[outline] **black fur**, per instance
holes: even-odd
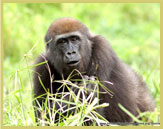
[[[126,64],[121,61],[117,56],[109,44],[107,40],[100,36],[96,35],[97,36],[92,36],[86,34],[82,36],[85,37],[84,43],[81,44],[80,55],[81,53],[81,61],[79,65],[74,68],[78,69],[81,72],[88,76],[95,76],[101,81],[108,81],[114,84],[112,85],[108,83],[103,83],[107,88],[114,92],[113,98],[108,94],[100,94],[100,104],[105,102],[110,104],[110,106],[99,110],[98,112],[106,118],[110,122],[129,122],[133,120],[124,112],[119,108],[118,103],[122,105],[134,115],[138,115],[138,108],[141,112],[150,111],[154,111],[155,105],[153,99],[147,88],[145,83],[140,76],[136,73]],[[50,84],[50,79],[49,72],[47,68],[47,64],[43,64],[35,68],[34,79],[34,97],[38,96],[45,93],[44,89],[42,87],[38,78],[38,72],[40,75],[40,77],[45,87],[51,91]],[[51,73],[54,77],[54,80],[62,80],[62,74],[66,78],[73,69],[66,70],[62,64],[57,64],[58,61],[54,54],[54,53],[49,52],[48,47],[46,52],[43,56],[47,59],[48,63],[48,67],[50,68]],[[56,83],[52,83],[53,91],[55,94],[57,89],[60,85]],[[45,61],[43,57],[39,56],[36,62],[36,64],[40,63]],[[61,73],[58,69],[65,69]],[[43,101],[43,99],[39,99],[39,102]],[[55,52],[59,51],[54,48]],[[46,34],[49,35],[49,32]],[[102,90],[104,89],[99,89]]]

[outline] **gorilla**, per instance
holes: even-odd
[[[110,122],[131,122],[132,118],[117,105],[120,104],[124,107],[130,112],[137,117],[139,111],[143,112],[148,111],[154,111],[155,107],[155,103],[146,85],[146,84],[138,74],[126,64],[120,60],[113,50],[109,43],[103,36],[97,35],[92,34],[89,30],[84,24],[77,20],[73,18],[60,18],[53,22],[50,26],[46,34],[45,38],[46,46],[46,50],[44,54],[40,55],[37,59],[36,64],[40,64],[40,65],[35,66],[33,77],[34,89],[33,89],[35,100],[33,105],[36,107],[42,106],[44,102],[46,97],[45,93],[45,89],[51,93],[55,94],[56,93],[64,91],[58,88],[62,85],[56,82],[51,82],[51,77],[53,77],[53,80],[61,80],[68,77],[71,72],[75,69],[79,71],[87,80],[93,80],[97,77],[100,82],[101,81],[103,85],[114,93],[113,97],[108,94],[99,94],[99,103],[109,103],[109,106],[98,110],[98,113],[102,115],[106,119]],[[35,108],[36,119],[41,117],[41,112]],[[72,78],[81,78],[78,74]],[[99,87],[100,92],[105,90],[103,88]],[[38,98],[41,94],[45,97]],[[112,83],[106,83],[103,81],[108,81]],[[47,63],[41,64],[41,63],[46,61]],[[68,91],[67,88],[63,90]],[[92,88],[92,85],[89,87]],[[42,83],[44,86],[43,88]]]

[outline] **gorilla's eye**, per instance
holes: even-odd
[[[67,40],[65,39],[59,39],[57,42],[57,43],[62,44],[67,42]]]
[[[77,41],[78,40],[80,39],[76,36],[72,36],[71,38],[70,36],[70,40],[73,42]]]

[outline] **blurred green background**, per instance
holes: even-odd
[[[32,69],[20,70],[31,65],[32,65],[37,56],[44,51],[44,36],[50,24],[56,19],[62,17],[72,17],[77,19],[84,23],[93,33],[103,35],[110,43],[119,57],[133,68],[137,72],[143,76],[143,78],[147,83],[150,90],[156,101],[158,111],[160,107],[160,4],[148,3],[144,4],[136,3],[129,4],[115,3],[79,3],[73,4],[75,3],[39,4],[9,3],[5,3],[3,6],[3,37],[4,59],[3,66],[4,64],[4,125],[33,125],[34,121],[31,103],[32,97],[32,79],[31,75]],[[36,43],[38,43],[33,50],[29,51]],[[160,114],[156,113],[156,118]]]

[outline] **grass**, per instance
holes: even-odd
[[[40,104],[39,110],[43,112],[42,119],[39,120],[40,125],[45,126],[45,125],[56,126],[84,126],[86,123],[86,121],[92,121],[94,125],[101,125],[105,123],[108,124],[108,121],[95,111],[96,109],[105,107],[110,105],[108,103],[98,104],[99,100],[98,90],[100,85],[106,92],[110,93],[111,91],[104,86],[98,81],[94,81],[85,83],[82,87],[71,82],[71,78],[72,74],[65,80],[61,80],[55,81],[62,84],[61,87],[67,87],[69,90],[69,92],[57,93],[56,94],[50,93],[45,89],[47,95],[46,102],[42,108]],[[28,126],[35,126],[39,123],[36,123],[34,115],[34,110],[32,106],[32,101],[35,101],[32,97],[32,76],[33,68],[39,65],[46,63],[46,61],[39,64],[33,65],[29,65],[29,60],[32,55],[32,51],[38,46],[34,45],[24,56],[22,60],[19,62],[18,69],[11,73],[10,74],[10,83],[14,85],[14,90],[5,96],[4,106],[5,108],[4,117],[5,121],[4,125],[12,125],[19,126],[23,125]],[[153,113],[146,112],[141,114],[137,117],[134,116],[121,105],[119,104],[120,108],[126,112],[130,116],[134,119],[133,120],[139,123],[158,123],[160,114],[160,97],[159,99],[160,93],[160,88],[159,84],[154,80],[152,84],[154,91],[153,95],[156,101],[157,107]],[[91,89],[87,89],[86,86],[87,83],[92,83],[96,84],[94,89],[89,96],[86,95],[86,91]],[[53,101],[60,104],[59,109],[55,109],[55,106],[49,108],[48,101]],[[29,81],[30,87],[26,87],[23,81],[24,75]],[[63,114],[67,113],[75,108],[75,114],[72,114],[69,116]],[[74,93],[74,91],[69,88],[69,86],[78,88],[78,93]],[[73,107],[69,109],[64,110],[65,105],[61,107],[62,103],[66,104],[66,108],[73,104]],[[59,114],[59,118],[55,119],[56,114]],[[71,101],[65,99],[68,95]],[[57,96],[62,96],[61,99],[57,99]],[[51,108],[56,112],[51,112]],[[47,114],[51,117],[47,118],[46,114]],[[142,120],[137,119],[141,116]],[[27,65],[24,68],[24,62]],[[82,100],[78,99],[82,96]],[[25,97],[24,94],[29,94]],[[84,80],[77,80],[80,81],[86,81]],[[45,86],[41,83],[43,87]],[[30,92],[31,96],[29,96]],[[95,95],[96,97],[92,97]],[[151,77],[146,76],[149,78]]]
[[[31,75],[35,66],[33,63],[37,56],[44,51],[43,37],[46,32],[48,27],[53,20],[62,17],[73,17],[81,21],[88,26],[93,33],[103,35],[110,43],[120,59],[131,66],[138,74],[142,75],[143,79],[147,84],[149,89],[153,96],[156,103],[156,110],[152,113],[140,113],[140,116],[144,116],[143,123],[148,119],[148,122],[159,122],[160,114],[160,4],[108,4],[70,4],[67,7],[67,3],[61,4],[36,4],[4,3],[4,27],[3,32],[4,60],[3,64],[4,68],[3,75],[4,81],[3,90],[4,88],[3,104],[4,108],[3,119],[3,125],[8,126],[35,126],[36,124],[34,116],[34,110],[32,106],[32,89],[33,87]],[[80,112],[73,116],[73,114],[65,123],[61,121],[60,125],[62,126],[70,124],[83,124],[78,121],[77,117],[82,112]],[[86,116],[93,111],[92,109],[97,106],[98,98],[91,102],[92,106],[84,105],[83,110],[90,108],[89,112]],[[148,12],[152,7],[152,14]],[[131,114],[122,107],[127,113]],[[75,119],[75,123],[71,122]],[[77,104],[78,105],[83,104],[81,103]]]
[[[5,114],[5,117],[7,117],[10,123],[10,119],[16,125],[22,124],[25,125],[31,125],[36,126],[38,123],[36,123],[34,116],[34,110],[36,109],[42,112],[44,112],[42,115],[42,119],[39,119],[39,123],[40,125],[59,126],[80,126],[85,125],[86,120],[87,121],[91,121],[95,124],[99,125],[102,123],[107,123],[108,121],[99,114],[96,111],[96,109],[102,108],[110,105],[108,103],[98,104],[99,100],[98,96],[100,95],[94,95],[99,93],[98,88],[99,85],[101,85],[99,81],[86,82],[86,80],[83,80],[85,82],[86,83],[81,86],[75,84],[70,81],[71,77],[70,78],[71,74],[70,75],[67,79],[68,80],[61,80],[55,81],[62,84],[60,88],[62,87],[64,89],[66,86],[69,90],[69,92],[65,92],[53,94],[48,92],[45,88],[43,84],[41,83],[46,92],[47,97],[46,98],[43,108],[40,104],[39,108],[37,107],[33,109],[32,105],[30,105],[29,112],[25,111],[26,106],[30,103],[24,103],[22,96],[24,89],[24,85],[22,81],[22,78],[19,73],[25,70],[30,70],[31,67],[35,67],[35,66],[40,65],[47,62],[44,62],[39,64],[20,69],[15,72],[14,76],[12,76],[11,80],[14,80],[15,86],[19,86],[18,89],[11,93],[10,95],[6,96],[6,101],[8,97],[9,98],[14,97],[17,101],[18,105],[16,107],[17,112],[16,110],[15,114],[12,107],[12,112],[11,113],[9,109]],[[86,88],[87,83],[94,83],[95,85],[94,89],[93,89],[89,95],[85,95],[87,94],[85,93],[91,90]],[[66,113],[74,109],[75,114],[69,115],[71,116],[63,115]],[[78,89],[78,93],[74,93],[74,90],[71,90],[69,86],[74,87]],[[53,107],[49,107],[49,101],[53,101],[54,103]],[[55,108],[56,102],[60,107],[57,109]],[[31,104],[36,98],[33,100],[31,97],[30,104]],[[57,99],[58,96],[62,96],[61,99]],[[57,114],[59,114],[59,120],[58,117],[56,119]],[[68,108],[70,105],[74,105],[70,108]],[[41,97],[42,97],[42,95],[38,97],[37,96],[37,99]],[[51,109],[55,111],[56,112],[51,112]],[[69,99],[65,99],[68,95]],[[49,118],[47,118],[47,113],[49,116]],[[20,118],[15,118],[15,116],[17,116]],[[81,95],[83,99],[80,99]],[[26,54],[24,60],[27,56]],[[13,101],[9,101],[9,103],[12,102]],[[93,96],[97,96],[98,97],[93,97]],[[82,80],[78,80],[78,81],[82,81]],[[63,107],[62,103],[64,103]],[[11,110],[10,106],[7,108],[10,108]],[[67,108],[65,111],[65,107]]]
[[[43,111],[45,111],[46,112],[45,109],[47,109],[47,113],[51,117],[47,118],[46,113],[43,115],[43,120],[40,120],[41,125],[50,125],[50,126],[55,126],[58,125],[58,126],[82,126],[82,125],[85,125],[85,123],[86,121],[92,121],[95,124],[100,125],[101,123],[106,123],[108,121],[96,112],[96,109],[101,108],[108,106],[109,104],[106,103],[98,104],[99,101],[99,98],[96,97],[94,97],[96,93],[97,94],[97,87],[99,82],[92,81],[91,83],[97,83],[97,85],[96,84],[93,91],[89,95],[86,94],[88,90],[91,90],[86,88],[86,85],[87,83],[90,83],[90,82],[85,83],[85,85],[84,84],[82,86],[77,85],[71,82],[68,78],[67,80],[62,80],[57,82],[62,84],[61,86],[64,90],[66,86],[69,89],[69,92],[62,92],[62,93],[51,94],[51,93],[47,92],[47,98],[45,102],[45,106],[43,107]],[[50,100],[54,102],[54,104],[53,107],[48,107],[49,105],[48,104]],[[76,94],[69,86],[74,87],[79,91]],[[69,112],[72,110],[75,112],[75,114],[72,114]],[[54,106],[57,104],[59,105],[59,108],[57,108]],[[51,109],[56,112],[54,112],[49,111],[49,109]],[[60,96],[62,97],[60,99],[57,99]],[[68,116],[67,113],[72,115]],[[59,116],[57,117],[57,113]],[[44,121],[48,119],[48,121]],[[83,80],[83,81],[86,81],[86,80]],[[84,99],[81,99],[81,97]],[[64,115],[66,113],[66,115]],[[41,107],[39,109],[41,108],[42,109]],[[70,106],[71,105],[71,107]]]

